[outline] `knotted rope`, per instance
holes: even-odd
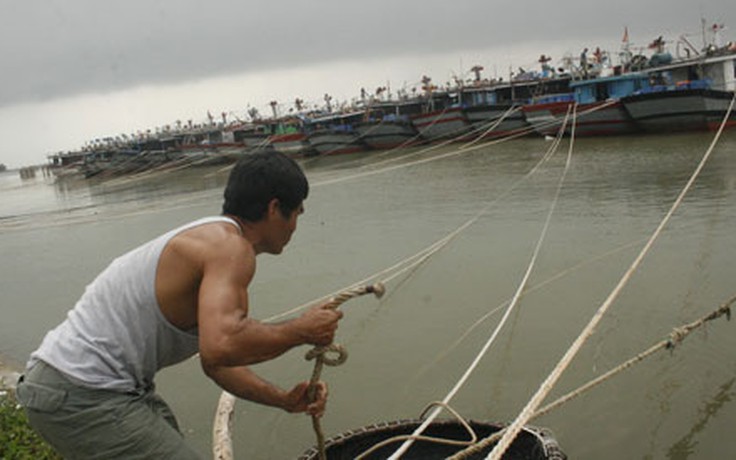
[[[695,330],[714,320],[724,316],[729,320],[731,316],[731,307],[736,301],[736,295],[723,303],[715,310],[693,322],[674,328],[666,338],[613,368],[534,412],[530,420],[543,416],[567,402],[579,396],[609,379],[658,352],[666,349],[672,350],[683,341]],[[448,460],[463,460],[478,454],[494,443],[498,442],[507,429],[503,429],[484,439],[470,447],[448,458]]]
[[[326,346],[316,346],[306,354],[305,359],[310,360],[315,360],[313,371],[307,391],[308,399],[312,402],[316,401],[317,391],[317,385],[320,379],[321,373],[324,365],[333,366],[337,366],[343,364],[347,358],[347,352],[343,346],[338,344],[331,344]],[[375,284],[360,286],[343,291],[332,298],[329,302],[329,308],[336,309],[343,303],[352,298],[372,293],[379,299],[385,292],[385,286],[380,282]],[[326,460],[325,443],[325,436],[318,416],[312,415],[312,424],[316,435],[319,457],[322,460]],[[336,353],[335,357],[328,356],[329,353]]]
[[[213,455],[215,460],[234,460],[231,432],[232,428],[232,419],[236,397],[224,390],[219,399],[213,427]],[[322,347],[318,346],[308,352],[306,356],[307,360],[316,359],[315,365],[307,392],[309,400],[314,401],[316,397],[317,387],[323,365],[334,366],[342,364],[347,359],[347,353],[343,347],[335,344]],[[336,309],[343,303],[352,298],[371,293],[380,298],[386,292],[383,283],[379,282],[369,285],[355,286],[335,294],[329,301],[329,308]],[[324,459],[324,436],[318,418],[313,416],[312,419],[313,427],[317,436],[320,453],[320,458]],[[338,357],[332,358],[327,356],[328,353],[337,353]]]

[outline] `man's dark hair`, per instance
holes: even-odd
[[[230,174],[224,194],[223,214],[234,215],[246,221],[257,222],[264,217],[269,204],[273,198],[278,199],[281,213],[287,217],[307,198],[309,187],[306,177],[297,163],[292,159],[281,153],[270,151],[250,154],[245,154],[236,164]]]

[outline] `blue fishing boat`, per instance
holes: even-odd
[[[362,141],[360,133],[356,128],[357,124],[362,121],[365,112],[359,111],[352,111],[345,113],[330,113],[308,118],[308,134],[307,139],[313,149],[319,154],[328,155],[359,152],[367,150],[368,146]]]
[[[463,110],[459,100],[459,93],[455,90],[450,91],[440,90],[432,83],[430,78],[425,76],[422,80],[424,94],[412,103],[419,108],[419,113],[410,114],[411,122],[424,140],[431,141],[459,138],[469,130],[470,124]]]
[[[420,107],[400,101],[386,101],[371,104],[367,107],[362,121],[356,124],[355,128],[363,142],[371,148],[383,150],[414,145],[421,142],[418,132],[410,120],[410,113],[418,113]]]
[[[462,87],[460,91],[460,100],[465,114],[470,124],[469,137],[493,138],[523,133],[530,126],[521,110],[521,106],[534,97],[544,94],[567,92],[570,79],[567,75],[557,76],[548,71],[546,64],[549,59],[542,54],[539,62],[544,64],[542,72],[520,72],[506,81],[493,79],[489,80],[481,78],[482,66],[475,66],[470,70],[475,73],[475,77],[470,85]]]
[[[731,44],[724,47],[711,49],[704,54],[688,59],[663,64],[649,69],[648,73],[653,84],[622,99],[626,109],[638,126],[646,132],[704,131],[716,129],[721,123],[736,90],[736,45]],[[736,125],[736,115],[732,112],[726,124],[730,126]]]
[[[619,135],[633,133],[639,131],[639,127],[626,110],[620,99],[649,86],[649,76],[643,72],[623,74],[570,82],[570,93],[549,95],[533,99],[531,103],[522,108],[528,120],[541,135],[552,135],[556,134],[567,113],[571,104],[577,103],[576,135],[581,136]],[[565,133],[571,132],[568,126]]]

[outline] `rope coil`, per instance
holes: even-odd
[[[331,344],[327,346],[319,346],[312,349],[305,355],[305,359],[309,361],[316,359],[320,359],[324,365],[331,366],[338,366],[347,361],[347,351],[341,344]],[[335,353],[337,356],[333,358],[329,357],[327,353]]]

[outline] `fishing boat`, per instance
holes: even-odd
[[[666,62],[648,69],[651,82],[650,86],[622,99],[624,106],[633,119],[642,130],[656,133],[669,132],[714,130],[720,123],[736,91],[736,45],[730,44],[720,48],[710,48],[703,54],[689,59]],[[736,126],[736,116],[732,113],[726,126]]]
[[[470,85],[460,88],[460,101],[471,128],[470,137],[492,138],[518,134],[530,126],[521,107],[533,97],[543,94],[567,92],[570,76],[556,76],[549,72],[546,64],[549,58],[542,55],[539,62],[543,64],[543,72],[521,72],[516,76],[511,76],[508,81],[492,79],[483,79],[480,72],[484,69],[480,66],[474,66],[471,70],[476,76]]]
[[[204,126],[198,129],[188,132],[180,147],[183,154],[189,159],[203,163],[212,164],[232,161],[244,152],[245,148],[243,143],[236,141],[233,131],[227,128],[224,123],[221,125],[216,125]]]
[[[577,105],[575,126],[576,136],[603,136],[629,134],[640,130],[622,104],[621,99],[649,86],[649,75],[630,62],[634,59],[630,50],[627,38],[620,54],[622,63],[614,66],[608,53],[599,49],[595,51],[593,61],[588,61],[587,57],[581,57],[580,65],[575,65],[570,57],[566,59],[561,70],[571,77],[566,92],[560,86],[554,91],[545,92],[540,96],[532,97],[523,109],[526,118],[538,133],[544,136],[552,136],[556,134],[573,104]],[[571,129],[568,124],[565,134],[569,135]]]
[[[574,81],[569,84],[571,92],[567,94],[559,94],[532,99],[531,103],[523,106],[523,112],[539,134],[549,136],[556,134],[572,103],[577,103],[576,136],[598,136],[632,134],[640,130],[620,99],[648,86],[649,76],[644,72],[610,76]],[[571,134],[568,126],[566,134]]]
[[[734,96],[732,91],[711,90],[707,82],[695,81],[678,85],[671,89],[641,93],[628,97],[623,101],[627,110],[638,125],[646,132],[661,133],[684,131],[699,131],[714,130],[718,127]],[[726,126],[736,126],[736,116],[732,113]]]
[[[251,123],[241,123],[227,128],[232,132],[234,141],[242,145],[245,153],[271,149],[271,147],[268,141],[269,137],[262,125]]]
[[[522,108],[526,122],[539,134],[545,136],[554,135],[558,130],[563,118],[561,108],[567,113],[567,108],[574,104],[574,94],[569,92],[559,93],[547,94],[530,99],[529,103],[524,105]]]
[[[313,149],[319,154],[324,155],[328,155],[359,152],[367,150],[368,146],[362,140],[359,132],[356,128],[356,124],[360,122],[364,116],[363,111],[352,111],[345,113],[331,113],[319,115],[308,119],[309,123],[307,140]]]
[[[260,145],[265,148],[271,149],[290,156],[308,155],[314,152],[307,138],[307,134],[304,127],[305,123],[303,119],[291,116],[281,118],[257,121],[261,131],[266,134],[265,145],[258,135],[256,145]]]
[[[438,91],[437,87],[433,85],[430,78],[425,76],[422,80],[424,93],[418,100],[411,102],[419,109],[419,113],[410,115],[410,120],[422,138],[428,141],[434,141],[455,138],[459,138],[469,130],[470,124],[458,100],[459,95],[457,91]]]
[[[370,148],[383,150],[414,145],[421,141],[417,130],[411,122],[410,115],[412,105],[397,101],[387,101],[369,105],[365,112],[363,120],[355,125],[355,129],[364,143]]]

